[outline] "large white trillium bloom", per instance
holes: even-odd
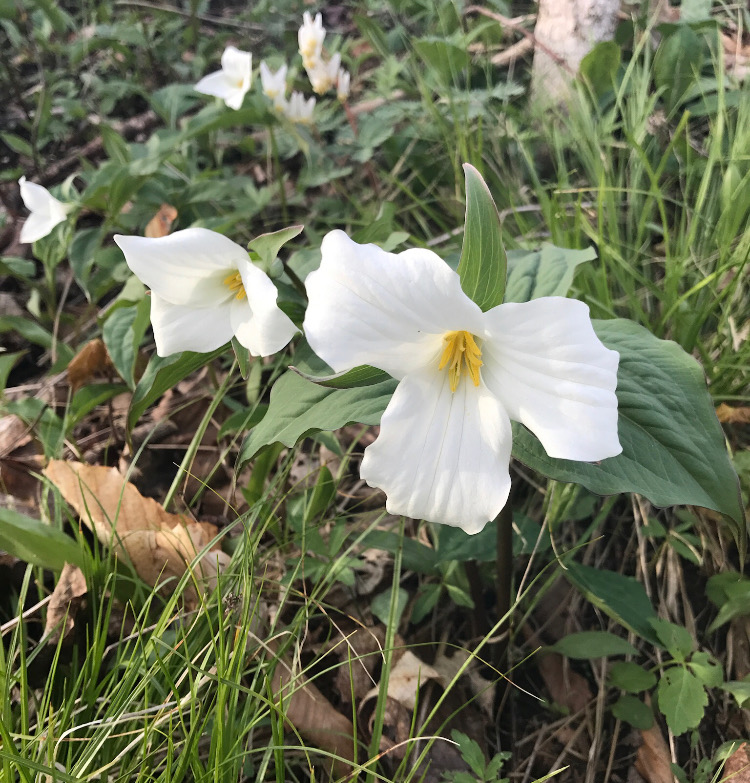
[[[68,212],[72,209],[74,205],[62,203],[43,186],[29,182],[22,176],[19,180],[21,197],[30,214],[23,225],[19,239],[20,243],[32,243],[48,235],[56,225],[66,220]]]
[[[222,55],[221,62],[221,70],[210,74],[202,78],[194,87],[197,92],[221,98],[227,106],[236,110],[241,107],[245,95],[250,88],[252,79],[252,54],[240,50],[233,46],[228,46]]]
[[[128,265],[135,275],[151,289],[151,318],[158,355],[165,356],[181,351],[210,352],[235,337],[253,355],[268,356],[282,349],[298,330],[277,304],[277,289],[265,273],[252,263],[248,254],[242,247],[221,234],[202,228],[189,228],[164,237],[156,238],[117,235],[113,238],[124,254]]]
[[[303,329],[313,350],[338,373],[366,363],[381,369],[400,381],[382,417],[379,437],[366,449],[360,472],[367,483],[386,492],[388,512],[461,527],[468,533],[477,533],[505,506],[510,488],[511,419],[521,422],[537,436],[551,457],[594,462],[621,453],[617,430],[616,382],[619,353],[606,348],[595,335],[585,303],[558,297],[541,298],[524,304],[506,303],[484,312],[462,291],[459,278],[432,250],[413,249],[394,255],[372,245],[359,245],[337,230],[323,238],[321,267],[306,278],[309,303]]]

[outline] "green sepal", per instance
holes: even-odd
[[[505,291],[507,268],[507,257],[503,246],[501,221],[495,204],[488,187],[479,172],[471,164],[464,164],[466,197],[465,229],[461,255],[457,271],[460,277],[463,290],[484,312],[502,303]]]
[[[260,235],[252,240],[248,244],[248,250],[256,253],[260,260],[259,266],[267,273],[269,273],[272,265],[283,245],[290,241],[301,233],[304,227],[303,225],[295,225],[277,231]]]

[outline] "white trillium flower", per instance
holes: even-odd
[[[338,100],[343,102],[348,99],[350,92],[350,73],[343,68],[340,68],[337,76],[337,96]]]
[[[240,50],[233,46],[228,46],[222,55],[221,62],[221,70],[210,74],[202,78],[194,87],[197,92],[218,97],[224,100],[226,105],[235,110],[240,108],[252,82],[252,54]]]
[[[25,221],[18,240],[22,243],[32,243],[48,235],[56,225],[66,220],[67,215],[74,205],[70,204],[65,204],[56,198],[43,186],[29,182],[23,176],[18,180],[22,200],[31,213]]]
[[[320,58],[322,53],[322,47],[326,32],[322,24],[322,16],[320,12],[316,14],[314,22],[309,12],[303,12],[303,25],[299,29],[298,35],[299,51],[302,57],[305,68],[312,68]]]
[[[308,125],[312,123],[313,117],[313,113],[316,103],[316,98],[312,97],[306,100],[301,92],[293,91],[288,102],[284,108],[285,115],[290,121]]]
[[[379,437],[365,452],[360,475],[370,485],[386,492],[389,513],[461,527],[468,533],[477,533],[505,506],[510,488],[511,420],[520,421],[535,434],[551,457],[593,462],[619,454],[616,387],[619,353],[606,348],[594,333],[587,306],[580,301],[558,297],[539,298],[523,304],[505,303],[484,312],[462,291],[459,276],[429,249],[411,249],[399,254],[388,253],[374,245],[358,245],[338,230],[323,238],[321,267],[306,278],[309,303],[303,329],[310,346],[338,373],[366,363],[381,369],[400,381],[382,417]]]
[[[313,89],[318,95],[323,95],[337,83],[340,67],[341,58],[338,52],[327,62],[319,59],[312,68],[307,68],[307,74]]]
[[[281,112],[286,102],[285,96],[286,88],[287,64],[282,65],[276,72],[272,72],[263,60],[260,65],[260,74],[263,93],[274,103],[274,107]]]
[[[225,236],[204,228],[189,228],[161,238],[116,235],[114,239],[124,254],[128,265],[138,278],[151,289],[151,318],[158,356],[167,356],[180,351],[211,352],[234,337],[254,355],[268,356],[282,349],[298,330],[286,314],[277,305],[277,289],[265,273],[252,263],[246,250]]]

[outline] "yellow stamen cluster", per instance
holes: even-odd
[[[483,364],[481,357],[481,351],[477,344],[474,336],[466,331],[452,331],[445,334],[443,338],[446,344],[442,353],[438,369],[442,370],[449,364],[449,375],[451,391],[455,392],[458,387],[462,374],[467,373],[475,386],[479,387],[480,377],[479,369]]]
[[[223,280],[223,284],[227,286],[233,294],[236,292],[236,299],[241,300],[247,297],[242,280],[240,272],[238,271],[230,274]]]

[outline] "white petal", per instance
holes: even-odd
[[[229,78],[242,83],[246,92],[250,86],[252,71],[252,53],[242,51],[233,46],[227,46],[221,58],[222,69]]]
[[[304,327],[305,334],[313,350],[337,372],[362,364],[371,364],[398,378],[429,363],[438,361],[444,332],[464,329],[475,334],[482,332],[483,324],[481,309],[462,292],[458,276],[434,252],[424,249],[413,249],[397,254],[388,253],[373,244],[359,245],[337,230],[329,233],[322,242],[322,261],[319,269],[308,276],[306,283],[309,301]]]
[[[54,227],[66,219],[70,206],[62,203],[48,192],[43,186],[27,181],[23,175],[19,180],[21,196],[24,203],[31,213],[23,225],[19,239],[20,243],[30,243],[42,238],[50,233]]]
[[[244,99],[245,94],[249,88],[249,84],[246,85],[244,81],[236,80],[232,79],[222,70],[213,73],[201,79],[194,87],[195,90],[203,94],[211,95],[223,99],[226,105],[235,110],[240,108]]]
[[[360,475],[372,486],[382,489],[387,495],[387,508],[390,513],[456,526],[471,534],[479,532],[487,522],[495,518],[506,503],[510,489],[509,464],[512,437],[509,419],[502,406],[483,385],[476,387],[464,378],[455,393],[451,392],[447,373],[430,370],[408,375],[399,384],[382,418],[380,434],[375,442],[366,449]]]
[[[247,299],[233,299],[230,309],[230,315],[233,331],[240,343],[256,356],[268,356],[279,351],[286,346],[298,330],[292,321],[277,305],[277,289],[265,273],[248,261],[240,266],[240,270]]]
[[[617,430],[617,399],[615,394],[619,354],[605,347],[594,332],[586,305],[576,300],[554,297],[546,297],[519,304],[511,303],[501,305],[485,313],[487,338],[482,346],[482,378],[492,392],[501,400],[511,419],[520,421],[535,434],[551,457],[594,462],[621,453]]]
[[[158,355],[166,356],[183,351],[191,351],[205,353],[212,351],[229,341],[233,334],[230,318],[230,309],[228,305],[212,308],[199,308],[171,304],[152,291],[151,302],[151,319]]]
[[[221,234],[202,228],[188,228],[164,237],[152,238],[117,235],[113,238],[123,252],[129,267],[137,277],[157,294],[172,304],[203,307],[217,306],[229,300],[233,294],[223,282],[229,274],[249,258],[247,252],[240,246]]]

